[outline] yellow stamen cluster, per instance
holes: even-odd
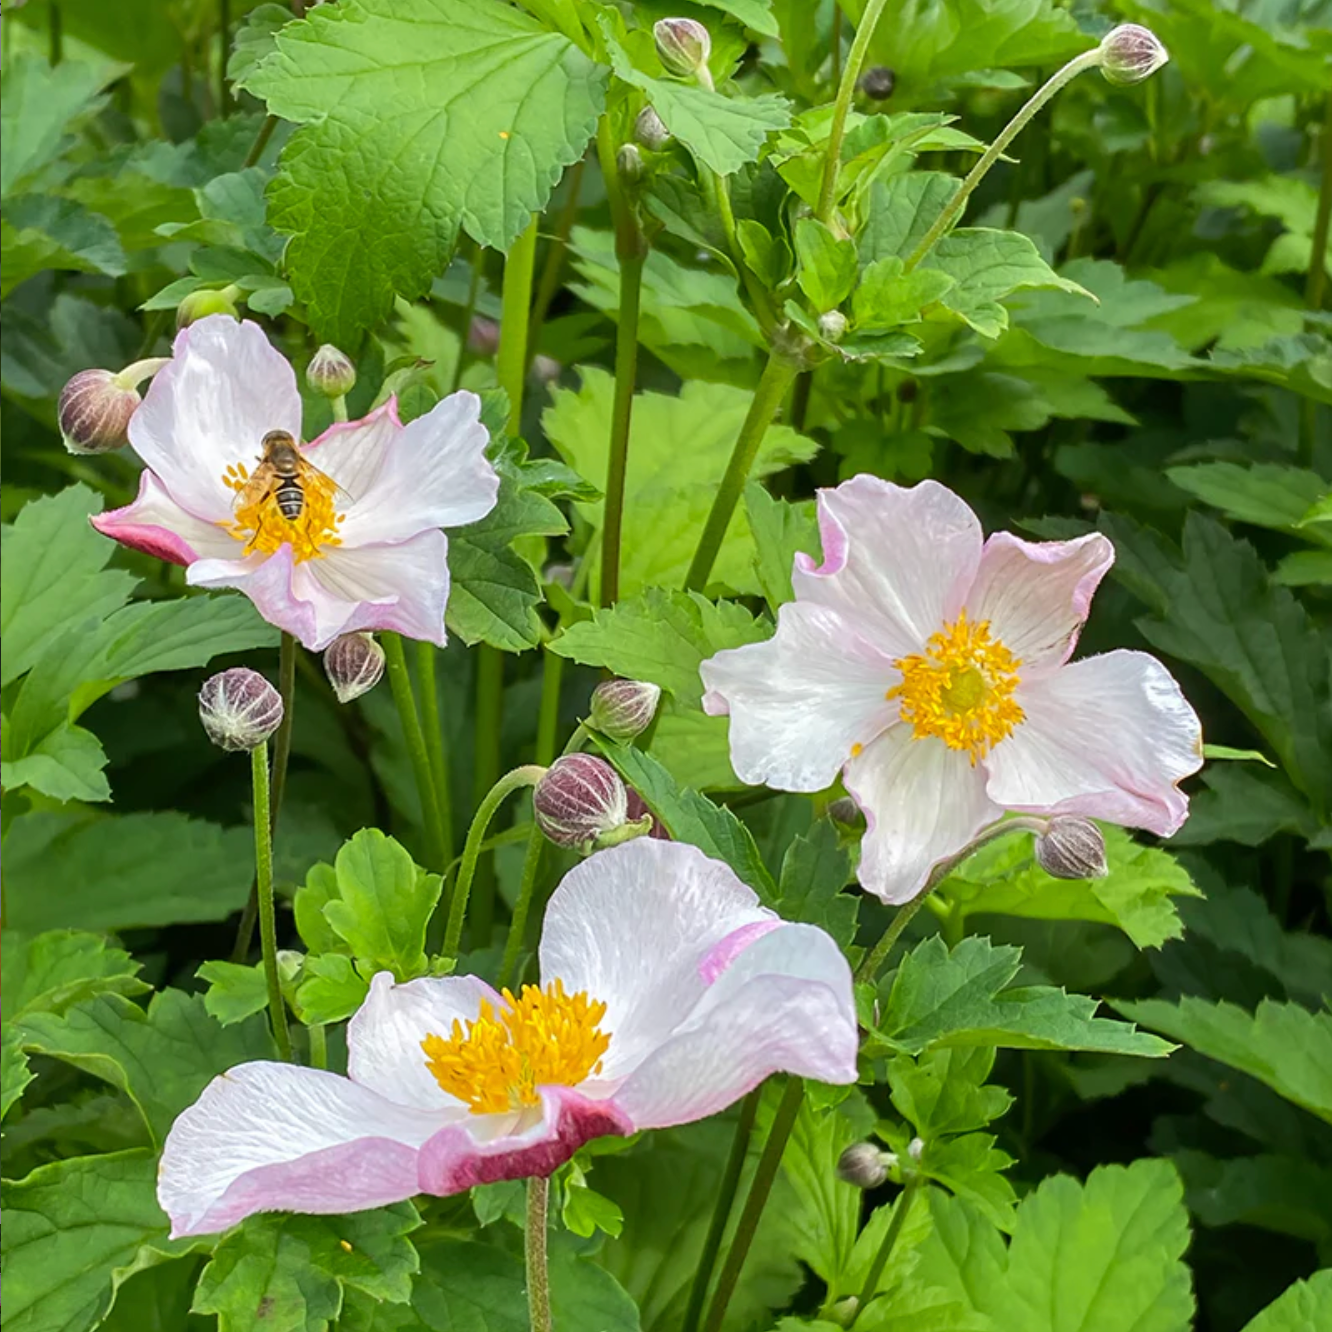
[[[1018,669],[1022,664],[1003,644],[991,637],[989,622],[969,623],[965,611],[928,640],[924,654],[908,656],[893,662],[903,675],[902,683],[887,692],[888,699],[900,698],[900,717],[913,726],[915,738],[938,737],[951,749],[968,752],[973,766],[1024,720],[1024,711],[1012,696],[1020,681]]]
[[[598,1027],[607,1010],[605,1003],[591,1000],[583,990],[569,996],[558,980],[544,987],[523,986],[517,999],[508,988],[501,991],[505,1006],[499,1009],[484,1001],[478,1018],[465,1024],[455,1019],[450,1038],[429,1034],[421,1043],[429,1070],[444,1091],[467,1103],[473,1113],[499,1113],[539,1104],[538,1087],[545,1085],[575,1085],[599,1071],[611,1038]]]
[[[244,543],[243,555],[247,556],[256,551],[272,555],[284,544],[291,545],[294,561],[298,563],[324,555],[323,547],[341,545],[336,529],[346,516],[336,511],[337,485],[314,467],[304,467],[299,476],[303,497],[302,511],[294,521],[289,521],[282,513],[276,497],[277,477],[273,474],[268,485],[258,484],[258,473],[253,479],[243,464],[230,464],[222,478],[224,485],[237,493],[238,499],[231,522],[223,525],[230,535]]]

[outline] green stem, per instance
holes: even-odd
[[[231,106],[230,91],[227,79],[227,67],[231,35],[230,0],[218,0],[218,55],[219,61],[218,84],[218,107],[219,117],[224,119],[230,114]]]
[[[321,1023],[312,1023],[307,1025],[307,1031],[310,1050],[310,1065],[317,1069],[326,1070],[328,1066],[326,1026]]]
[[[528,1179],[525,1236],[525,1252],[528,1306],[531,1332],[552,1332],[553,1325],[550,1302],[547,1243],[549,1220],[549,1177],[534,1176]]]
[[[691,1288],[681,1332],[697,1332],[711,1279],[730,1217],[751,1139],[761,1090],[758,1086],[743,1099],[729,1155],[725,1165],[709,1227]]]
[[[513,791],[536,785],[547,769],[536,765],[526,765],[512,770],[499,779],[481,801],[468,832],[453,893],[443,948],[444,957],[457,958],[473,880],[481,849],[490,820],[504,799]]]
[[[870,0],[857,27],[846,64],[841,74],[823,167],[816,218],[826,224],[832,219],[846,123],[857,83],[863,67],[873,33],[886,6],[888,0]]]
[[[905,271],[910,271],[916,267],[959,216],[967,200],[990,169],[1017,135],[1052,97],[1081,72],[1099,66],[1103,54],[1098,46],[1073,58],[1051,76],[1016,113],[977,162],[962,184],[905,261]]]
[[[796,374],[797,366],[774,349],[769,356],[711,508],[685,581],[686,590],[702,590],[706,584],[764,436]]]
[[[729,1250],[721,1270],[705,1326],[706,1332],[720,1332],[728,1306],[754,1238],[804,1097],[804,1083],[800,1078],[792,1077],[788,1081],[759,1161]]]
[[[282,718],[274,740],[271,788],[268,817],[270,844],[276,840],[277,824],[284,795],[291,748],[294,720],[294,702],[298,648],[297,639],[284,631],[280,638],[278,690],[283,706]],[[238,928],[232,956],[234,963],[243,964],[248,956],[259,908],[259,888],[257,878],[253,883]]]
[[[348,412],[345,395],[337,395],[330,400],[330,404],[334,421],[340,423],[345,423],[348,419]]]
[[[640,299],[645,252],[634,252],[619,255],[620,288],[616,338],[614,395],[612,407],[609,456],[603,522],[600,580],[600,605],[611,606],[618,599],[624,502],[631,419],[636,374]]]
[[[527,359],[528,330],[537,237],[537,215],[534,214],[528,225],[511,246],[506,259],[502,287],[502,313],[497,361],[497,375],[500,387],[507,392],[509,403],[508,432],[512,437],[520,434]]]
[[[63,58],[63,38],[62,15],[60,5],[56,0],[52,0],[49,10],[48,18],[49,26],[48,36],[49,40],[49,62],[52,68],[58,66]]]
[[[473,799],[478,806],[499,778],[501,767],[501,735],[503,696],[503,654],[497,649],[483,643],[478,649],[473,771],[474,777]],[[486,860],[477,879],[472,921],[474,947],[486,947],[490,941],[493,925],[496,880],[492,860]]]
[[[1322,131],[1322,151],[1321,180],[1312,238],[1311,258],[1305,292],[1307,309],[1315,312],[1321,309],[1326,285],[1326,269],[1329,234],[1329,223],[1332,218],[1332,92],[1327,99]],[[1315,451],[1318,405],[1311,397],[1302,401],[1298,451],[1298,460],[1301,466],[1312,467]]]
[[[876,1294],[881,1277],[903,1229],[917,1190],[919,1177],[913,1173],[907,1175],[902,1192],[899,1196],[883,1240],[874,1258],[863,1285],[849,1326],[854,1327],[855,1322]]]
[[[739,242],[727,178],[715,172],[703,170],[700,182],[705,195],[716,212],[723,230],[730,259],[741,280],[765,337],[770,338],[780,322],[767,292],[747,264]]]
[[[251,750],[257,890],[263,966],[268,994],[268,1004],[273,1033],[280,1057],[290,1062],[292,1053],[278,968],[273,875],[270,796],[267,741]]]
[[[453,374],[450,392],[457,392],[460,388],[468,351],[468,342],[479,296],[482,273],[482,247],[473,241],[470,268],[468,292],[464,308],[461,329],[461,339]]]
[[[255,166],[261,157],[278,123],[278,116],[271,115],[266,116],[242,164],[242,169]]]
[[[577,216],[579,199],[586,163],[585,157],[574,164],[570,170],[567,195],[558,218],[555,232],[548,245],[532,309],[529,334],[528,363],[534,358],[541,331],[550,306],[559,287],[570,235]]]
[[[421,692],[421,715],[428,760],[435,796],[446,862],[451,861],[454,853],[452,795],[449,767],[445,747],[445,738],[439,710],[437,678],[437,661],[438,649],[435,644],[422,640],[417,643],[417,671]]]
[[[427,748],[414,694],[402,638],[397,633],[385,632],[381,636],[391,690],[400,719],[422,811],[422,822],[428,844],[429,868],[442,872],[448,861],[439,814],[438,796],[434,789]]]

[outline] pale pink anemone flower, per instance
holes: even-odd
[[[855,1082],[858,1038],[849,966],[831,937],[814,926],[781,922],[728,867],[688,845],[644,838],[595,854],[568,874],[549,901],[539,953],[543,988],[525,987],[516,1000],[474,977],[426,978],[400,984],[381,971],[348,1029],[348,1076],[283,1063],[247,1062],[218,1077],[176,1121],[166,1139],[157,1195],[177,1236],[216,1232],[262,1210],[344,1214],[422,1194],[449,1195],[479,1184],[551,1173],[591,1138],[691,1122],[719,1112],[778,1070],[839,1085]]]
[[[135,503],[91,519],[96,529],[130,547],[187,567],[187,583],[206,588],[236,587],[250,598],[264,618],[318,652],[345,633],[385,629],[443,645],[449,584],[447,536],[439,529],[476,522],[493,508],[500,481],[484,455],[489,433],[479,422],[480,400],[469,392],[457,392],[405,427],[398,419],[394,398],[359,421],[336,424],[301,449],[304,508],[294,521],[284,516],[276,494],[247,486],[261,461],[264,437],[274,430],[301,439],[302,405],[294,370],[256,324],[218,315],[202,319],[178,333],[170,363],[160,370],[129,424],[129,439],[146,466]]]
[[[1009,812],[1084,815],[1168,835],[1181,827],[1189,803],[1176,784],[1202,766],[1200,721],[1165,668],[1149,654],[1123,650],[1069,662],[1095,589],[1115,558],[1111,542],[1099,533],[1064,542],[1030,543],[1003,532],[984,540],[978,518],[958,496],[932,480],[906,489],[863,474],[817,495],[824,564],[798,553],[792,574],[796,600],[780,607],[775,635],[764,642],[721,652],[702,664],[705,712],[730,716],[730,754],[740,780],[796,792],[822,791],[839,775],[868,820],[858,873],[861,886],[888,903],[906,902],[924,887],[933,867],[961,852],[979,831]]]

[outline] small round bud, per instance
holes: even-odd
[[[540,383],[549,383],[557,379],[562,371],[562,364],[554,358],[544,354],[539,353],[533,357],[531,369],[532,376]]]
[[[596,686],[591,697],[589,719],[593,728],[609,738],[619,741],[629,741],[645,731],[652,721],[659,703],[662,691],[657,685],[639,681],[619,679],[604,681]]]
[[[201,289],[186,295],[177,306],[176,327],[182,329],[206,317],[213,315],[225,315],[239,320],[239,314],[235,301],[240,289],[230,285],[221,289]]]
[[[886,100],[891,96],[895,88],[895,72],[886,66],[875,66],[865,71],[860,82],[860,89],[866,97],[877,101]]]
[[[836,343],[840,341],[846,332],[848,324],[847,317],[840,311],[835,309],[827,311],[820,315],[817,322],[821,336],[829,342]]]
[[[379,682],[385,671],[385,652],[369,632],[354,632],[339,636],[324,652],[323,661],[325,672],[339,703],[346,704],[365,694]]]
[[[124,386],[114,372],[102,369],[88,369],[75,374],[63,387],[58,399],[58,421],[65,447],[72,454],[97,454],[120,448],[128,442],[127,429],[131,417],[141,402],[140,394],[132,387]]]
[[[833,822],[848,829],[863,829],[866,825],[866,819],[860,808],[850,796],[843,796],[831,802],[827,809],[828,815]]]
[[[206,680],[199,694],[200,719],[210,740],[228,752],[250,751],[265,743],[278,728],[283,718],[283,703],[278,691],[260,674],[248,668],[238,667],[217,674]]]
[[[618,150],[616,156],[616,165],[619,176],[628,183],[636,183],[641,180],[644,174],[644,165],[639,147],[633,143],[624,143]]]
[[[1090,820],[1079,816],[1060,815],[1052,818],[1046,831],[1035,839],[1035,857],[1042,868],[1053,877],[1073,880],[1105,877],[1108,872],[1105,843],[1099,828]]]
[[[671,141],[671,134],[657,112],[650,106],[645,106],[636,119],[634,133],[636,140],[643,146],[653,150],[661,150]]]
[[[469,326],[467,342],[469,350],[484,356],[492,355],[498,350],[500,329],[497,321],[485,316],[478,315],[473,318]]]
[[[309,386],[317,392],[331,399],[345,396],[354,387],[357,378],[355,366],[347,355],[331,344],[323,344],[318,349],[307,367],[306,376]]]
[[[1129,85],[1145,80],[1170,60],[1167,49],[1148,28],[1130,23],[1118,25],[1102,39],[1099,49],[1101,71],[1106,80],[1117,85]]]
[[[911,1160],[918,1163],[923,1157],[926,1145],[923,1139],[919,1137],[913,1137],[908,1145],[907,1153]]]
[[[847,1147],[839,1158],[836,1169],[840,1179],[858,1188],[866,1190],[878,1187],[888,1178],[888,1166],[892,1163],[892,1154],[885,1152],[870,1142],[860,1142]]]
[[[655,22],[653,30],[657,54],[667,72],[682,77],[695,76],[706,70],[711,51],[711,42],[708,30],[696,20],[685,18],[667,18]]]
[[[628,820],[626,788],[618,775],[607,762],[590,754],[573,754],[558,758],[536,785],[533,795],[534,817],[545,836],[561,847],[583,847],[623,826]]]

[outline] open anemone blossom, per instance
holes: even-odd
[[[919,893],[934,866],[955,855],[1006,811],[1077,814],[1171,835],[1184,822],[1188,803],[1177,784],[1202,764],[1200,721],[1165,668],[1148,654],[1123,650],[1069,662],[1094,592],[1114,558],[1113,545],[1099,533],[1064,542],[1030,543],[1003,532],[984,540],[978,518],[959,497],[933,480],[906,489],[865,475],[817,495],[824,564],[798,553],[792,575],[796,600],[780,607],[775,635],[764,642],[721,652],[701,665],[706,712],[730,715],[730,757],[742,781],[798,792],[822,791],[839,776],[867,818],[858,879],[885,902],[902,903]]]
[[[439,529],[476,522],[494,507],[499,479],[484,454],[489,434],[479,421],[480,399],[468,392],[455,393],[404,427],[392,399],[360,421],[335,424],[310,444],[300,445],[302,410],[294,370],[256,324],[218,315],[202,319],[178,333],[170,363],[160,370],[129,424],[129,440],[146,465],[134,504],[92,518],[95,528],[122,543],[186,567],[190,585],[212,588],[235,587],[250,597],[263,617],[318,652],[346,632],[382,629],[443,645],[449,584],[446,535]],[[275,448],[289,450],[280,469],[266,460]]]
[[[214,1080],[168,1134],[159,1171],[158,1196],[177,1236],[219,1231],[260,1210],[339,1213],[384,1205],[422,1192],[444,1196],[494,1181],[549,1175],[592,1137],[686,1123],[717,1113],[778,1070],[841,1085],[855,1081],[858,1040],[849,967],[833,940],[818,927],[781,922],[729,868],[688,845],[644,838],[595,854],[567,875],[549,902],[540,949],[541,986],[500,994],[475,977],[426,978],[400,984],[381,972],[348,1029],[348,1076],[281,1063],[244,1063]]]

